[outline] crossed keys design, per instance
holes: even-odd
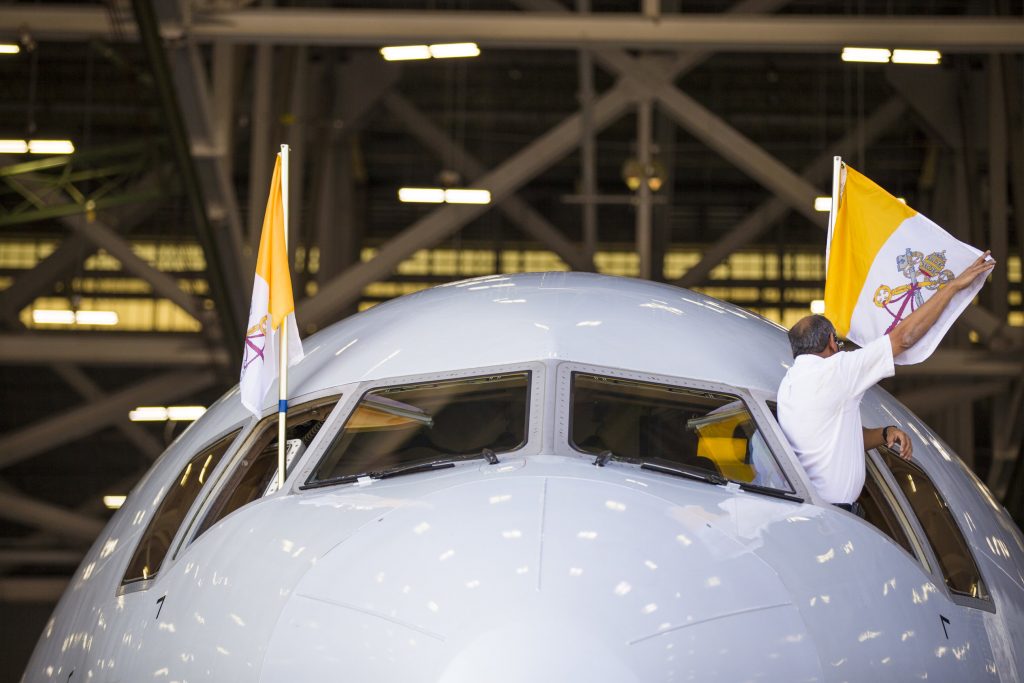
[[[953,272],[945,268],[946,262],[945,250],[938,252],[933,252],[926,257],[919,251],[913,251],[908,247],[904,253],[896,257],[897,270],[910,282],[893,288],[882,283],[875,292],[873,299],[875,305],[886,310],[894,319],[884,334],[890,333],[904,317],[924,303],[923,289],[937,290],[943,287],[954,278]],[[890,306],[898,305],[898,309],[895,313]],[[909,304],[910,312],[906,311]]]
[[[264,360],[266,337],[267,316],[265,314],[257,324],[247,330],[245,340],[243,364],[243,373],[255,360]]]

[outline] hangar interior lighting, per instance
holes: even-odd
[[[825,311],[825,303],[823,299],[815,299],[810,302],[810,310],[812,314],[823,315]]]
[[[938,65],[941,60],[941,55],[940,51],[928,50],[897,49],[893,51],[891,63],[901,64]]]
[[[891,62],[895,64],[931,65],[938,65],[941,61],[941,52],[934,50],[900,49],[891,50],[884,48],[845,47],[841,54],[842,61],[850,62],[886,63]]]
[[[135,422],[192,421],[198,419],[207,411],[205,406],[140,406],[129,412],[129,419]]]
[[[37,324],[86,325],[100,325],[109,326],[118,325],[119,317],[116,311],[89,310],[75,311],[64,309],[37,309],[32,312],[33,322]]]
[[[454,58],[475,57],[480,55],[480,49],[476,43],[465,42],[463,43],[452,43],[425,45],[389,46],[380,48],[380,53],[386,61],[399,61]]]
[[[411,187],[399,188],[398,195],[400,201],[406,203],[439,203],[462,204],[490,204],[491,196],[489,190],[475,189],[415,188]]]
[[[34,139],[30,140],[18,139],[1,139],[0,144],[0,153],[15,154],[49,154],[53,155],[72,154],[75,150],[72,140],[54,140]]]
[[[21,50],[19,45],[15,44],[4,43],[0,43],[0,54],[18,54]]]
[[[116,510],[122,507],[127,497],[126,495],[103,495],[103,503],[105,507],[111,510]]]
[[[882,48],[844,47],[841,55],[842,61],[851,62],[888,63],[891,56],[890,50]]]

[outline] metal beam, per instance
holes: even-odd
[[[67,538],[89,542],[95,539],[105,525],[105,521],[77,513],[51,504],[42,502],[21,494],[3,490],[0,494],[0,518],[6,519],[30,526],[42,528]]]
[[[213,384],[216,378],[209,372],[172,372],[148,379],[130,387],[110,394],[101,401],[86,404],[20,429],[0,435],[0,468],[5,468],[68,442],[91,434],[98,430],[121,420],[129,410],[141,404],[150,404],[155,401],[170,402],[206,388]]]
[[[957,384],[947,383],[938,388],[930,386],[898,393],[896,398],[916,413],[926,413],[944,408],[955,403],[968,403],[982,399],[1004,391],[1007,386],[1007,379],[967,384]]]
[[[942,376],[1011,378],[1024,373],[1024,360],[1019,353],[1011,352],[998,353],[990,351],[958,349],[940,349],[925,361],[918,364],[900,366],[899,377],[930,376]]]
[[[0,316],[16,320],[19,312],[39,295],[44,293],[53,283],[66,277],[94,250],[89,248],[89,242],[84,235],[76,233],[68,237],[52,252],[32,268],[19,275],[7,289],[0,293]]]
[[[661,15],[654,19],[639,14],[611,12],[579,16],[527,15],[509,12],[357,10],[252,7],[235,10],[195,12],[175,28],[203,42],[223,40],[232,42],[317,45],[378,45],[394,42],[448,42],[472,39],[484,46],[577,49],[584,46],[615,46],[632,48],[677,50],[682,47],[751,52],[834,51],[848,45],[939,49],[948,52],[1020,51],[1024,46],[1024,22],[1016,17],[952,16],[830,15],[740,16],[724,14]],[[83,40],[103,35],[136,39],[137,26],[116,22],[102,6],[14,5],[0,8],[0,31],[11,34],[26,29],[37,40]]]
[[[400,94],[392,92],[384,96],[383,101],[385,105],[422,144],[472,182],[486,173],[485,166],[449,137]],[[575,270],[594,271],[593,260],[565,237],[563,233],[524,201],[514,195],[510,195],[496,207],[518,225],[523,231],[555,252]]]
[[[213,348],[197,335],[96,333],[31,332],[18,334],[0,334],[0,365],[51,365],[57,363],[73,363],[87,365],[191,366],[228,366],[228,353],[220,348]]]
[[[8,549],[0,549],[0,567],[24,565],[61,566],[77,566],[81,561],[84,555],[81,551],[62,549],[34,548],[10,548]]]
[[[360,263],[324,285],[317,295],[299,304],[296,317],[304,327],[321,326],[358,299],[366,286],[390,274],[399,263],[419,249],[435,244],[488,210],[486,205],[446,205],[418,221],[383,246],[372,260]],[[490,190],[493,202],[500,202],[564,155],[577,144],[582,134],[581,116],[577,113],[569,117],[477,181],[476,186]],[[620,84],[613,87],[595,102],[593,116],[595,130],[607,125],[621,114],[633,100],[632,90]]]
[[[693,287],[703,282],[714,268],[730,254],[756,238],[782,218],[790,208],[781,198],[772,197],[761,204],[732,228],[715,243],[706,249],[701,260],[673,284],[683,287]],[[834,155],[850,155],[859,144],[870,145],[902,118],[908,108],[899,98],[893,98],[880,107],[855,128],[804,168],[801,177],[810,183],[824,183],[832,172],[832,159]]]

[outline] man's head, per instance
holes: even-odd
[[[840,347],[834,326],[828,319],[820,315],[810,315],[797,322],[788,333],[794,358],[804,354],[819,355],[827,357],[837,352]]]

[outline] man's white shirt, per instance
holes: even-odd
[[[782,381],[778,393],[778,416],[780,425],[813,484],[824,499],[831,503],[853,503],[859,496],[865,482],[865,454],[859,406],[865,392],[882,379],[895,375],[892,348],[888,336],[882,336],[858,350],[837,353],[827,358],[806,354],[798,356]]]

